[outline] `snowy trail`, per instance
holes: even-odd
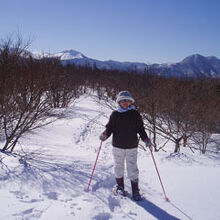
[[[184,194],[188,191],[182,192],[177,185],[178,183],[185,190],[184,186],[190,181],[184,178],[184,174],[188,178],[193,178],[193,172],[189,164],[193,165],[195,170],[201,171],[197,162],[190,160],[190,156],[184,158],[184,154],[178,158],[162,153],[158,153],[157,158],[162,157],[158,161],[160,170],[167,186],[172,204],[165,201],[149,153],[139,149],[140,188],[145,198],[140,202],[135,202],[128,198],[121,199],[112,195],[111,190],[115,183],[113,172],[113,166],[111,140],[107,140],[103,145],[93,179],[91,185],[90,192],[85,192],[88,184],[99,146],[99,134],[105,129],[102,125],[106,123],[111,111],[98,104],[91,97],[87,96],[78,100],[78,102],[67,109],[62,110],[60,119],[51,124],[28,135],[22,139],[22,147],[17,153],[24,156],[22,158],[16,154],[10,156],[0,152],[1,159],[0,190],[1,205],[0,208],[0,219],[14,220],[15,219],[36,219],[47,220],[74,219],[78,220],[87,219],[100,220],[117,219],[144,219],[151,220],[158,219],[162,220],[191,219],[205,220],[209,219],[216,220],[220,217],[217,212],[218,208],[213,206],[215,213],[208,218],[199,214],[198,207],[192,209],[191,205],[196,203],[200,199],[191,198],[191,202]],[[213,163],[209,161],[211,168],[206,167],[211,179],[215,176],[214,172],[219,168],[219,159],[217,158],[218,163]],[[125,183],[126,190],[130,191],[130,183],[126,178]],[[219,194],[219,190],[211,191],[209,193],[215,192],[215,199]],[[185,160],[185,164],[182,165],[178,164],[180,160]],[[196,184],[190,184],[196,192]],[[209,208],[214,203],[210,199],[210,204]],[[176,178],[179,172],[185,173],[180,175]],[[198,181],[201,181],[201,176],[198,176]],[[202,188],[207,186],[204,182]],[[216,181],[220,183],[220,177]]]

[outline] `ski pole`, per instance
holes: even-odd
[[[90,179],[88,186],[87,191],[89,191],[89,189],[93,176],[95,169],[98,159],[101,149],[102,145],[102,141],[101,141],[99,149],[97,155],[95,163],[93,169]]]
[[[166,195],[164,187],[162,183],[162,181],[157,167],[155,159],[152,152],[152,149],[149,148],[151,154],[155,167],[156,170],[161,184],[165,198],[165,199],[168,203],[170,201]]]

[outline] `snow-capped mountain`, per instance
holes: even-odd
[[[53,57],[60,58],[63,62],[63,60],[67,60],[80,59],[86,58],[83,54],[77,51],[73,50],[66,50],[64,51],[52,54],[50,53],[34,52],[32,52],[32,55],[36,58],[49,57]]]
[[[184,59],[180,62],[172,64],[163,64],[165,65],[155,64],[151,65],[151,67],[152,71],[160,75],[168,76],[183,77],[208,77],[215,78],[220,77],[220,60],[217,58],[213,56],[204,57],[204,56],[198,54],[194,54],[194,55],[189,56]]]
[[[110,60],[106,61],[102,61],[86,57],[86,56],[79,52],[74,50],[66,50],[59,53],[53,54],[52,54],[48,57],[56,57],[60,58],[60,59],[64,65],[69,64],[74,64],[84,66],[94,67],[95,66],[100,69],[112,70],[112,69],[128,71],[135,70],[142,72],[143,70],[147,68],[147,64],[143,63],[127,62],[122,62]]]
[[[67,60],[78,59],[82,59],[86,58],[83,54],[77,51],[73,50],[66,50],[62,52],[60,52],[52,55],[50,56],[57,57],[58,57],[62,60]]]
[[[220,59],[213,56],[207,56],[207,57],[197,54],[192,55],[187,57],[181,61],[176,63],[168,64],[167,63],[161,64],[148,64],[136,62],[122,62],[110,60],[106,61],[102,61],[86,57],[86,56],[79,52],[74,50],[66,50],[61,52],[53,54],[46,54],[40,55],[35,53],[34,55],[40,57],[44,56],[49,57],[55,57],[60,58],[63,65],[72,64],[84,66],[95,67],[100,68],[98,69],[115,70],[113,69],[124,71],[136,71],[140,73],[145,73],[147,70],[158,75],[169,77],[207,77],[216,78],[220,77]]]

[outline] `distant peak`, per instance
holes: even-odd
[[[185,58],[196,59],[198,59],[203,58],[205,57],[199,54],[193,54]]]
[[[203,56],[199,54],[195,54],[188,56],[181,61],[181,63],[192,62],[197,62],[204,61],[206,58]]]
[[[78,59],[81,59],[86,57],[81,53],[75,50],[71,50],[73,49],[69,50],[65,50],[61,52],[54,54],[53,55],[54,57],[58,57],[62,60]]]
[[[69,50],[65,50],[60,53],[68,53],[74,55],[81,54],[83,54],[78,51],[71,49]]]

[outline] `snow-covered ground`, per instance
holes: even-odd
[[[111,111],[98,103],[92,96],[84,95],[67,109],[59,110],[60,116],[58,120],[25,136],[15,150],[13,155],[0,153],[1,166],[0,179],[0,219],[11,220],[17,219],[66,220],[72,219],[77,220],[107,220],[112,219],[151,220],[155,219],[166,220],[184,219],[203,220],[220,220],[220,171],[220,156],[212,154],[202,155],[197,152],[193,153],[188,149],[181,149],[181,154],[172,154],[173,147],[171,142],[166,148],[166,152],[161,151],[154,154],[168,198],[170,202],[165,201],[161,187],[149,152],[139,149],[138,163],[140,172],[140,186],[144,199],[140,202],[135,202],[128,198],[119,198],[112,195],[111,190],[115,183],[113,172],[113,167],[111,139],[104,141],[89,193],[86,191],[100,143],[98,136],[103,130]],[[130,192],[130,182],[126,179],[126,189]]]

